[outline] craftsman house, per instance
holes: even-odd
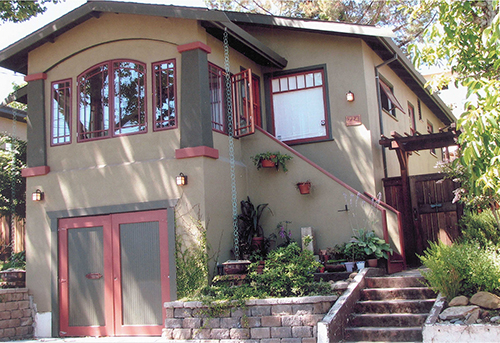
[[[396,206],[408,177],[435,172],[434,165],[443,158],[440,148],[430,152],[419,137],[439,136],[438,145],[450,144],[436,132],[454,122],[451,113],[439,98],[430,94],[423,79],[394,43],[389,30],[375,27],[206,10],[206,9],[92,0],[0,52],[0,66],[25,74],[28,87],[28,167],[25,171],[28,195],[40,190],[40,201],[27,201],[27,285],[37,306],[37,330],[49,330],[53,336],[138,335],[160,335],[163,319],[162,302],[176,299],[175,240],[188,244],[196,234],[184,218],[193,210],[207,231],[208,240],[217,257],[210,265],[233,258],[232,194],[239,202],[249,196],[255,204],[268,203],[274,213],[262,219],[266,235],[273,233],[278,222],[287,220],[293,237],[299,241],[302,227],[313,227],[317,250],[347,241],[357,228],[370,228],[390,242],[396,252],[389,262],[390,271],[405,267],[406,245],[414,246],[414,227],[404,227],[402,212],[374,198],[379,192],[384,200],[384,180],[391,181],[391,201]],[[293,157],[287,164],[288,172],[256,168],[250,157],[265,151],[286,153]],[[312,183],[311,194],[301,196],[295,184],[308,180]],[[232,95],[231,107],[225,104],[227,94]],[[229,108],[236,120],[227,122]],[[230,73],[230,87],[226,81],[226,66]],[[187,176],[187,182],[178,181],[179,176]]]

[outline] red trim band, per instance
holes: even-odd
[[[179,53],[181,53],[187,51],[198,49],[200,49],[206,52],[207,53],[211,53],[211,48],[207,45],[199,41],[195,41],[197,42],[194,42],[182,45],[177,46],[177,49]]]
[[[24,81],[27,82],[39,80],[43,80],[47,79],[47,74],[45,73],[38,73],[34,74],[27,75],[24,77]]]
[[[198,157],[207,157],[215,159],[219,159],[219,153],[218,149],[212,148],[205,146],[200,146],[196,147],[190,147],[186,148],[178,149],[175,150],[175,157],[176,159],[180,159]]]
[[[29,177],[40,176],[48,174],[50,171],[50,167],[48,166],[37,166],[39,167],[24,168],[22,171],[22,177]]]

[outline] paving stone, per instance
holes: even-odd
[[[467,314],[475,310],[475,309],[479,309],[479,307],[474,305],[469,305],[471,306],[461,306],[449,307],[444,310],[440,315],[439,313],[439,318],[442,320],[448,320],[465,318]]]
[[[271,315],[271,306],[256,306],[251,308],[251,315],[254,316],[258,316],[262,317],[263,316],[267,316]]]
[[[250,337],[250,329],[242,328],[234,328],[230,329],[230,338],[233,339],[240,339],[238,340],[249,339]]]
[[[268,327],[264,327],[260,328],[251,328],[250,331],[250,335],[252,339],[258,339],[271,338],[270,333],[270,328]]]
[[[192,338],[192,330],[190,329],[183,329],[177,328],[173,330],[172,337],[175,340],[188,340]]]
[[[211,338],[214,339],[229,339],[230,337],[230,330],[228,329],[212,329],[211,332]]]
[[[211,339],[211,329],[201,328],[203,329],[197,329],[193,331],[193,339],[199,340],[200,339]]]
[[[261,322],[262,326],[267,327],[277,327],[281,326],[281,317],[279,316],[265,316],[261,318]]]
[[[299,305],[292,305],[292,314],[296,315],[300,315],[311,314],[314,312],[313,309],[313,305],[311,304],[303,304]]]
[[[294,326],[296,327],[292,327],[292,337],[306,338],[314,336],[312,334],[312,330],[310,326]]]
[[[274,315],[291,315],[292,313],[292,306],[290,305],[273,305],[271,309],[271,314]]]
[[[247,317],[245,320],[246,323],[249,328],[257,327],[261,327],[262,326],[261,321],[261,317]],[[243,324],[242,322],[242,326],[245,326]]]
[[[221,318],[220,321],[220,327],[223,328],[236,328],[240,326],[240,319],[238,318],[228,317],[230,318]]]
[[[197,329],[201,327],[201,319],[199,318],[184,318],[182,321],[182,327],[184,328]]]
[[[174,318],[167,318],[165,321],[165,327],[168,328],[182,328],[182,319]]]
[[[282,326],[290,326],[288,327],[296,326],[300,326],[302,325],[302,321],[301,316],[283,316],[282,319]]]

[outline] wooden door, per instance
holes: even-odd
[[[165,210],[157,211],[139,212],[92,217],[68,218],[59,220],[59,278],[60,336],[125,336],[140,335],[160,336],[165,318],[163,303],[169,300],[167,219]]]
[[[460,233],[458,226],[458,221],[462,213],[462,207],[456,203],[451,203],[454,197],[453,190],[459,186],[450,179],[443,180],[444,174],[428,174],[426,175],[418,175],[410,177],[410,190],[416,241],[416,253],[420,255],[429,247],[429,242],[434,242],[441,241],[446,244],[450,244],[457,239]]]

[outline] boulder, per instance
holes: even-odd
[[[474,310],[467,314],[465,322],[465,324],[469,325],[472,324],[477,323],[475,322],[479,319],[480,309],[478,308]]]
[[[459,306],[449,307],[442,311],[442,312],[439,316],[440,320],[466,319],[467,315],[476,310],[480,310],[478,306],[471,305],[469,306]],[[479,311],[478,314],[479,316]]]
[[[500,309],[500,297],[499,297],[494,294],[487,292],[482,291],[473,295],[470,299],[470,303],[476,305],[477,305],[483,308],[492,309]]]
[[[451,306],[465,306],[469,304],[469,299],[465,296],[457,296],[450,301],[448,305]]]
[[[331,285],[332,290],[344,290],[348,288],[349,284],[349,282],[343,281],[338,281]]]

